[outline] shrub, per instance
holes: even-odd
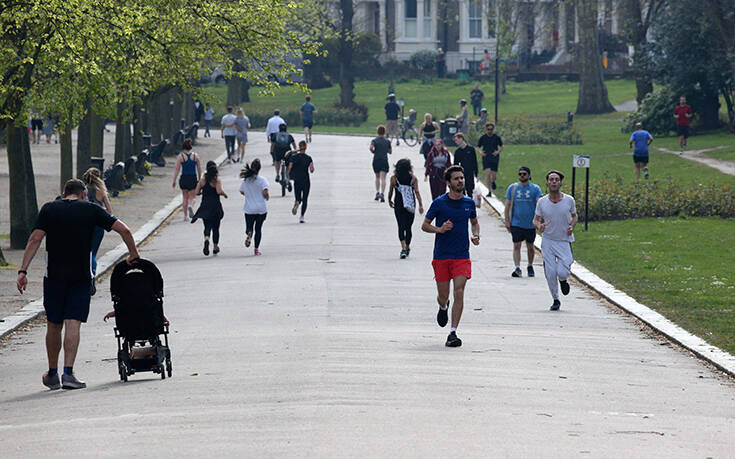
[[[431,70],[435,68],[437,55],[436,51],[430,50],[422,50],[416,52],[410,56],[408,62],[410,67],[419,70]]]
[[[538,144],[561,145],[571,145],[582,144],[582,137],[580,132],[566,121],[566,117],[547,117],[539,118],[517,117],[501,118],[495,131],[502,139],[505,144]],[[476,126],[472,123],[468,136],[468,141],[475,145],[478,139],[485,131],[484,126]]]
[[[367,120],[368,110],[366,106],[361,104],[357,104],[351,108],[346,108],[334,105],[323,108],[319,108],[314,117],[314,125],[320,125],[345,126],[357,126]],[[271,110],[266,112],[248,112],[246,113],[253,128],[265,128],[267,125],[267,120],[274,115]],[[292,127],[301,125],[300,110],[291,110],[284,112],[282,111],[280,116],[285,120],[288,126]]]
[[[654,135],[665,135],[674,128],[673,109],[678,102],[678,97],[669,87],[665,87],[656,90],[646,96],[643,100],[638,110],[626,116],[621,132],[629,133],[634,131],[636,122],[641,122],[644,129],[650,132]]]

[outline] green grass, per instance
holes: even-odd
[[[706,151],[703,154],[714,159],[727,161],[731,161],[735,162],[735,146],[729,144],[726,148],[714,150]]]
[[[730,352],[735,352],[735,251],[729,249],[735,244],[735,221],[716,218],[667,218],[601,222],[592,223],[587,233],[578,226],[574,248],[576,259],[604,279],[665,316],[689,331]]]

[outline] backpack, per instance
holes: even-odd
[[[280,132],[276,133],[275,140],[275,146],[279,148],[286,148],[286,150],[289,146],[289,136],[288,132],[284,131],[278,131]]]

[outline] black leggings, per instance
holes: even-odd
[[[398,235],[400,241],[405,241],[406,245],[410,245],[412,238],[412,225],[414,221],[415,214],[408,211],[401,205],[396,205],[394,211],[398,226]]]
[[[246,224],[246,234],[252,234],[254,229],[254,238],[255,248],[259,247],[262,235],[262,227],[263,223],[266,219],[267,213],[265,214],[245,214]]]
[[[204,236],[209,237],[211,231],[212,235],[212,239],[214,244],[218,244],[219,240],[219,235],[220,237],[219,231],[221,219],[203,219],[204,227]]]
[[[307,208],[308,202],[308,198],[310,190],[310,180],[302,181],[294,181],[294,188],[295,200],[297,203],[301,203],[301,216],[304,216]]]

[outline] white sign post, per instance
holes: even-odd
[[[578,168],[583,168],[586,170],[585,187],[585,230],[589,229],[588,228],[588,211],[589,179],[590,157],[589,155],[574,155],[573,158],[572,190],[572,195],[574,198],[575,194],[576,170]]]

